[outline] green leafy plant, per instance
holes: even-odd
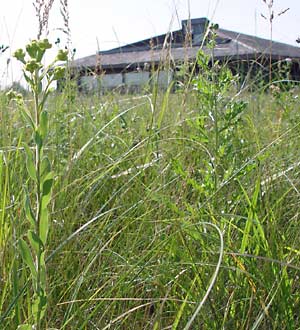
[[[240,162],[240,157],[235,155],[235,149],[241,145],[242,138],[239,134],[239,128],[242,124],[242,114],[247,105],[243,100],[239,100],[234,92],[238,81],[238,76],[234,76],[227,66],[217,61],[212,61],[211,57],[200,51],[197,58],[198,73],[192,81],[197,100],[199,110],[197,116],[188,123],[192,129],[192,136],[193,140],[199,142],[208,152],[210,158],[204,168],[202,175],[204,182],[208,182],[202,190],[209,194],[211,194],[219,188],[223,181],[227,179],[240,164],[234,164]],[[214,46],[212,42],[212,53]]]
[[[67,60],[68,52],[60,50],[52,63],[47,66],[43,66],[43,59],[46,51],[52,47],[48,40],[33,40],[27,45],[25,50],[19,48],[14,54],[15,58],[23,64],[23,75],[26,81],[29,85],[32,93],[34,106],[30,108],[30,103],[25,102],[22,95],[12,91],[7,93],[8,98],[15,100],[25,122],[32,132],[31,141],[28,143],[24,142],[23,145],[26,156],[26,166],[29,178],[26,182],[24,204],[24,208],[29,227],[26,237],[20,237],[18,241],[19,252],[24,262],[30,270],[33,294],[28,314],[30,323],[19,325],[19,329],[41,329],[41,322],[45,314],[47,306],[47,289],[45,256],[49,226],[49,217],[48,206],[51,199],[51,194],[54,178],[54,174],[51,168],[50,160],[44,152],[45,143],[48,131],[48,114],[45,108],[46,101],[51,91],[51,85],[53,82],[63,78],[65,73],[65,68],[62,66],[55,66],[58,62]]]

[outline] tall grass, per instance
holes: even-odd
[[[49,315],[44,324],[44,328],[71,329],[193,329],[197,328],[218,329],[227,328],[260,329],[297,329],[299,325],[299,182],[299,121],[297,91],[289,91],[296,98],[290,98],[279,123],[277,114],[281,110],[277,97],[271,94],[240,94],[238,99],[248,104],[225,137],[220,126],[217,149],[215,130],[209,109],[202,101],[201,87],[190,93],[183,109],[182,100],[188,96],[180,93],[158,95],[157,104],[153,113],[152,95],[131,96],[109,95],[104,97],[76,95],[67,109],[64,94],[53,95],[47,104],[51,127],[46,148],[57,176],[51,206],[51,222],[47,253]],[[22,204],[22,186],[26,181],[25,154],[19,142],[29,133],[14,106],[6,104],[5,96],[1,95],[3,121],[1,131],[1,328],[13,329],[27,318],[26,307],[30,304],[29,273],[18,256],[15,243],[27,227]],[[226,108],[233,96],[231,87],[220,106]],[[220,237],[225,240],[222,249]],[[220,117],[222,109],[216,107]]]
[[[199,53],[198,61],[199,73],[189,78],[181,90],[160,92],[156,88],[152,94],[128,95],[109,93],[104,96],[78,94],[70,81],[66,91],[49,95],[45,108],[49,115],[49,129],[47,143],[43,147],[48,156],[55,175],[52,198],[49,204],[50,221],[46,252],[48,313],[41,322],[41,329],[248,329],[299,329],[300,290],[299,283],[300,262],[299,239],[299,141],[300,125],[298,87],[281,85],[275,89],[240,90],[238,78],[218,63],[211,67],[206,56]],[[20,324],[29,322],[32,303],[31,272],[21,258],[17,243],[29,227],[23,202],[23,187],[27,185],[31,197],[34,189],[26,171],[26,156],[21,141],[29,141],[31,133],[14,104],[9,103],[5,94],[0,92],[1,117],[0,140],[0,329],[16,329]],[[27,96],[26,105],[31,108],[33,100]]]

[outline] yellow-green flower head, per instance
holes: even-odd
[[[15,101],[20,104],[23,102],[23,98],[22,94],[16,92],[12,89],[10,90],[6,93],[6,97],[7,97],[9,103],[11,100],[15,100]]]
[[[57,66],[59,67],[55,67],[54,71],[54,75],[53,76],[54,80],[58,80],[63,78],[65,77],[65,73],[66,71],[65,67]]]
[[[25,53],[23,49],[19,49],[15,51],[13,55],[16,59],[20,61],[24,64],[25,64]]]
[[[52,48],[52,44],[50,43],[49,43],[48,39],[42,39],[44,40],[40,40],[38,43],[38,46],[43,50],[50,49]]]
[[[30,57],[33,58],[37,58],[38,53],[40,49],[39,44],[38,46],[38,41],[36,40],[32,40],[31,43],[30,43],[26,46],[26,50]]]
[[[13,90],[12,89],[10,90],[6,93],[6,97],[7,97],[9,101],[16,98],[17,97],[17,93]]]
[[[32,73],[36,70],[41,68],[42,66],[41,64],[36,61],[38,60],[32,59],[28,61],[25,66],[25,70],[31,73]]]
[[[21,93],[17,93],[16,97],[15,98],[17,102],[22,102],[23,101],[23,97]]]
[[[67,51],[61,50],[59,50],[57,55],[56,57],[56,61],[67,61],[68,57],[68,51],[66,50]]]

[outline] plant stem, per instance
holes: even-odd
[[[37,179],[36,184],[36,234],[39,238],[40,228],[41,204],[40,177],[41,149],[42,147],[38,145],[37,141],[35,141],[35,150],[36,156],[35,160],[36,178]],[[37,296],[36,298],[39,302],[38,311],[37,309],[36,329],[39,330],[41,329],[41,313],[40,302],[39,300],[42,295],[41,280],[41,258],[43,247],[39,245],[38,253],[36,257],[37,267],[37,283],[36,292]],[[39,90],[38,92],[39,84],[39,73],[37,69],[34,74],[35,86],[33,91],[34,95],[35,125],[37,131],[38,129],[40,120],[39,101]],[[33,133],[36,134],[36,132]]]

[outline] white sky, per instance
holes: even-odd
[[[72,47],[76,48],[76,58],[94,54],[98,48],[98,43],[101,50],[109,49],[121,45],[144,39],[176,29],[181,27],[180,20],[188,18],[189,11],[191,18],[202,17],[208,17],[222,28],[267,38],[271,35],[268,22],[261,17],[262,12],[266,17],[268,13],[266,4],[261,0],[127,0],[69,0],[70,27],[72,36]],[[22,47],[31,39],[36,38],[38,23],[32,3],[35,0],[0,0],[0,46],[4,44],[10,46],[9,50],[0,56],[0,79],[1,85],[11,84],[12,80],[19,80],[21,76],[17,63],[13,59],[7,67],[7,60],[15,49]],[[273,26],[273,39],[296,45],[295,41],[300,35],[300,0],[274,0],[274,8],[275,14],[287,8],[291,9],[283,15],[274,19]],[[54,0],[54,6],[50,15],[49,38],[53,43],[59,37],[62,41],[63,47],[66,40],[63,33],[58,29],[63,27],[63,21],[59,10],[60,0]]]

